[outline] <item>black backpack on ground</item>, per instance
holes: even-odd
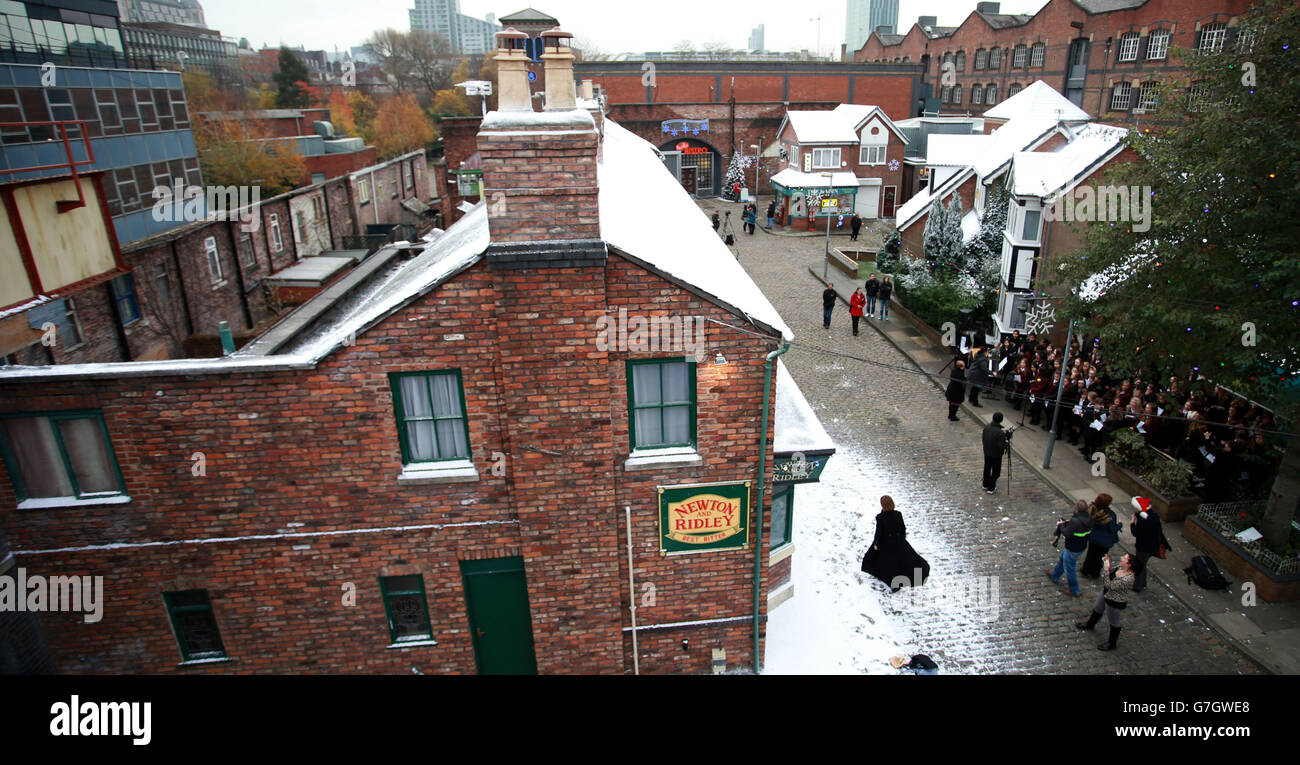
[[[1193,581],[1203,588],[1211,590],[1217,590],[1226,589],[1230,583],[1224,576],[1213,559],[1203,554],[1192,558],[1192,565],[1184,570],[1190,584]]]

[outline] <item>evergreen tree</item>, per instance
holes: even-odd
[[[962,237],[961,222],[963,215],[962,205],[959,195],[954,194],[948,205],[943,207],[941,200],[936,200],[932,208],[924,233],[925,256],[933,269],[951,273],[960,272],[962,265]]]
[[[734,190],[735,184],[739,183],[741,187],[745,186],[743,159],[741,153],[735,153],[732,157],[724,178],[723,185],[723,192],[722,197],[730,201],[736,201],[740,198]]]
[[[279,68],[273,78],[276,86],[276,108],[303,108],[311,105],[310,97],[305,89],[310,79],[306,66],[293,52],[283,45],[279,50],[278,61]]]
[[[929,261],[935,261],[934,254],[943,249],[942,238],[942,233],[945,227],[946,210],[941,199],[936,199],[931,206],[923,232],[923,246],[926,257]]]
[[[965,247],[963,270],[974,279],[981,289],[997,290],[1000,271],[1003,239],[1008,217],[1010,196],[1003,181],[998,181],[987,191],[979,233]]]
[[[1293,428],[1300,411],[1300,219],[1300,132],[1295,129],[1293,116],[1300,113],[1300,6],[1292,0],[1261,0],[1250,7],[1236,33],[1218,53],[1174,51],[1187,69],[1186,81],[1165,83],[1156,93],[1158,111],[1125,139],[1140,160],[1121,164],[1100,182],[1138,189],[1142,200],[1151,204],[1134,225],[1109,222],[1083,225],[1083,246],[1064,259],[1055,275],[1060,290],[1077,290],[1063,309],[1103,332],[1117,372],[1142,368],[1166,374],[1200,375],[1273,408]],[[1300,495],[1300,442],[1289,437],[1260,531],[1275,550],[1285,546]]]

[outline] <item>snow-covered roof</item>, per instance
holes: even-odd
[[[827,143],[839,144],[859,142],[854,128],[856,123],[845,114],[832,111],[788,111],[786,117],[793,129],[800,144]]]
[[[983,116],[987,119],[1011,120],[1018,117],[1031,116],[1050,119],[1054,122],[1061,121],[1082,121],[1090,119],[1090,115],[1063,96],[1044,81],[1037,80],[1018,93],[984,112]]]
[[[1120,127],[1091,123],[1075,131],[1071,140],[1051,152],[1019,152],[1013,156],[1013,175],[1012,193],[1019,196],[1049,197],[1072,188],[1121,150],[1128,130]]]
[[[972,159],[972,166],[983,181],[995,175],[1010,162],[1013,155],[1017,152],[1029,150],[1044,141],[1058,127],[1057,119],[1028,115],[1015,118],[998,128],[988,136],[989,140]]]
[[[660,159],[653,145],[608,119],[604,122],[603,160],[598,167],[600,228],[602,238],[611,246],[669,276],[680,279],[743,314],[780,332],[786,341],[793,341],[793,332],[714,230],[698,206]],[[647,225],[647,204],[653,208],[653,225]]]
[[[56,365],[39,367],[9,367],[0,372],[4,380],[211,374],[311,368],[327,355],[406,304],[478,262],[490,244],[487,208],[482,201],[444,232],[436,231],[425,238],[421,254],[394,266],[374,277],[349,274],[300,308],[283,321],[312,306],[311,317],[293,326],[273,343],[263,342],[268,335],[284,327],[279,324],[235,354],[219,358]],[[659,159],[652,145],[609,120],[605,122],[603,159],[598,169],[601,236],[610,246],[656,270],[693,287],[728,308],[780,333],[788,343],[794,334],[716,233],[697,206]],[[653,198],[659,226],[645,226],[645,200]],[[390,250],[411,247],[410,243],[396,243],[368,258],[357,271]],[[557,119],[523,117],[523,122],[543,127]]]
[[[354,261],[349,257],[340,257],[320,255],[309,257],[270,276],[265,279],[277,283],[293,282],[297,281],[322,283],[352,265]]]
[[[850,172],[842,171],[832,172],[829,184],[827,179],[823,174],[816,172],[806,173],[792,168],[788,168],[771,177],[771,182],[789,189],[802,188],[857,187],[859,183],[857,176]]]
[[[778,358],[776,384],[776,404],[774,434],[774,454],[783,454],[799,452],[808,453],[834,451],[836,447],[782,361]]]
[[[925,159],[925,165],[936,167],[970,167],[992,141],[992,136],[983,134],[936,134],[929,136]]]
[[[943,198],[951,193],[969,178],[975,172],[968,167],[955,173],[936,189],[915,195],[896,210],[896,225],[901,230],[908,228],[917,221],[922,214],[929,210],[935,200]]]

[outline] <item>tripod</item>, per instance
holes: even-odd
[[[1012,479],[1012,467],[1013,459],[1011,445],[1013,433],[1021,426],[1013,426],[1004,432],[1005,445],[1004,449],[1007,462],[1007,476],[1006,485],[1008,498],[1010,494],[1010,487]]]

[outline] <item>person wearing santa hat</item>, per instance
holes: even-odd
[[[1161,522],[1157,514],[1151,511],[1151,499],[1143,497],[1134,497],[1131,504],[1137,511],[1130,524],[1130,528],[1135,540],[1135,548],[1139,563],[1133,587],[1133,592],[1141,592],[1147,587],[1147,563],[1151,557],[1157,555],[1162,543],[1168,552],[1173,549],[1164,534]]]

